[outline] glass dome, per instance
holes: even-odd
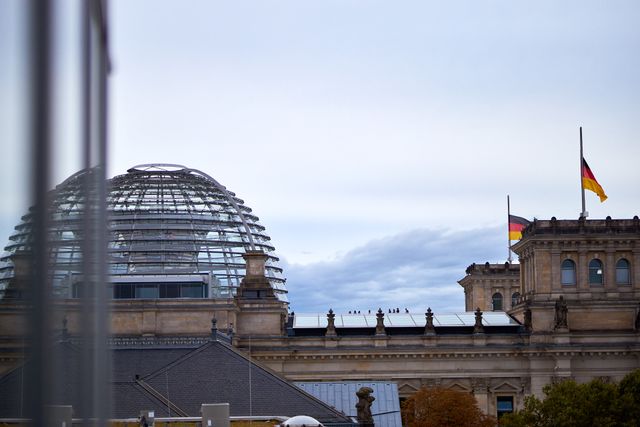
[[[240,199],[205,173],[179,165],[151,164],[136,166],[108,181],[107,207],[109,232],[108,271],[113,288],[113,297],[117,299],[140,298],[183,298],[232,297],[245,274],[245,262],[242,256],[247,250],[261,250],[267,254],[266,273],[279,299],[286,301],[285,281],[269,237],[250,208]],[[71,177],[53,190],[50,238],[50,254],[55,292],[61,296],[74,297],[81,282],[81,247],[83,196],[83,175],[89,173],[85,171]],[[13,274],[12,255],[29,249],[30,214],[26,214],[16,228],[0,261],[0,292],[7,288]]]

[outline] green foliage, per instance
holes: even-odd
[[[500,426],[507,427],[580,427],[584,426],[623,427],[640,426],[640,369],[629,374],[618,384],[611,384],[596,380],[583,384],[579,384],[572,380],[568,380],[544,387],[543,391],[545,396],[544,400],[540,400],[533,396],[525,398],[524,409],[518,413],[506,415],[500,419]]]

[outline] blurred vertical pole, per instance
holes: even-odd
[[[81,104],[83,108],[82,127],[84,168],[91,172],[85,175],[84,195],[86,202],[84,206],[83,269],[83,282],[80,309],[82,346],[80,396],[80,413],[86,424],[106,425],[110,412],[110,353],[107,345],[109,317],[108,306],[110,298],[109,287],[106,278],[107,242],[106,187],[107,130],[107,79],[109,71],[106,25],[106,10],[103,2],[99,0],[81,1],[82,97]]]
[[[51,57],[52,19],[51,3],[47,0],[34,0],[29,3],[27,28],[29,40],[29,113],[28,126],[31,154],[33,211],[32,247],[28,281],[29,285],[28,294],[30,301],[30,324],[28,344],[31,358],[31,368],[28,372],[27,414],[31,417],[34,426],[46,425],[45,404],[50,401],[48,397],[51,389],[51,366],[49,358],[51,346],[50,319],[51,313],[51,296],[50,277],[48,273],[48,242],[47,235],[49,227],[48,213],[49,167],[51,140],[51,93],[52,70]]]

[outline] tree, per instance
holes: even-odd
[[[620,383],[619,386],[619,390],[621,410],[625,417],[627,425],[640,425],[640,368],[626,375]]]
[[[594,380],[580,385],[571,379],[543,387],[544,399],[540,400],[534,396],[530,396],[525,399],[524,409],[518,413],[505,415],[500,420],[500,425],[504,427],[521,427],[525,426],[538,427],[577,427],[589,425],[608,426],[635,426],[640,425],[640,369],[629,374],[618,384],[606,383],[600,380]]]
[[[472,394],[439,387],[429,388],[423,387],[415,393],[402,404],[403,425],[407,427],[493,427],[496,423],[495,418],[485,415],[478,407],[476,401]]]

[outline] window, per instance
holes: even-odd
[[[497,417],[500,418],[505,414],[514,412],[513,397],[511,396],[498,396],[496,404],[497,410]]]
[[[589,262],[589,284],[598,285],[603,284],[603,268],[602,263],[599,259],[594,259]]]
[[[135,296],[135,291],[133,285],[129,284],[118,284],[113,286],[114,294],[114,299],[133,299]]]
[[[158,285],[139,285],[135,287],[135,299],[158,299]]]
[[[565,259],[561,265],[561,283],[564,285],[576,285],[576,271],[575,262],[569,259]]]
[[[630,284],[630,265],[629,261],[623,258],[619,260],[616,264],[616,284]]]
[[[520,293],[518,292],[516,292],[512,294],[511,301],[512,307],[516,305],[517,305],[518,302],[520,298]]]
[[[492,310],[495,311],[502,311],[503,309],[503,297],[501,293],[494,293],[492,297]]]
[[[160,293],[160,298],[179,298],[180,296],[180,285],[178,284],[162,284],[159,289]]]

